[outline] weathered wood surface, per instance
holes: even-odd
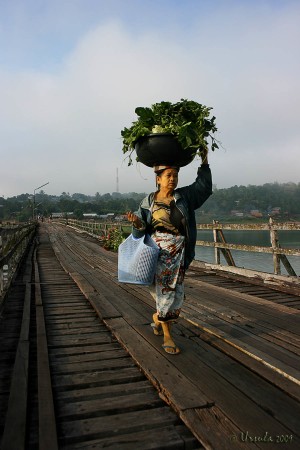
[[[27,401],[28,377],[29,353],[29,329],[26,325],[26,318],[24,322],[24,312],[26,316],[30,309],[30,288],[27,283],[25,297],[25,307],[23,315],[23,320],[20,337],[18,345],[10,389],[9,399],[5,425],[1,445],[1,450],[19,450],[25,447],[26,425]]]
[[[45,449],[108,448],[127,450],[138,449],[201,449],[201,444],[166,403],[162,399],[131,358],[100,319],[72,279],[62,268],[46,238],[46,233],[41,232],[33,278],[31,278],[31,263],[30,259],[14,284],[0,319],[0,449]],[[18,347],[16,363],[12,364]],[[55,418],[53,407],[53,392],[54,396]],[[25,304],[22,308],[25,295]],[[22,310],[23,321],[21,326]]]
[[[20,307],[23,301],[22,290],[24,293],[24,305],[19,338],[10,386],[6,388],[1,381],[4,381],[0,375],[0,394],[3,410],[3,417],[5,412],[6,413],[5,423],[1,416],[0,422],[4,424],[4,431],[0,426],[0,435],[2,435],[1,446],[1,450],[20,450],[25,448],[27,412],[28,375],[29,359],[29,338],[30,324],[31,280],[31,269],[30,260],[32,253],[30,252],[27,260],[29,263],[25,271],[22,285],[17,288],[19,292],[11,306],[12,298],[8,297],[8,306],[2,311],[3,319],[0,324],[3,340],[0,338],[1,346],[1,363],[5,363],[9,359],[13,360],[13,354],[11,346],[7,337],[6,327],[10,327],[11,333],[15,333],[15,323],[12,322],[10,315],[16,313],[16,309],[23,310]],[[6,412],[5,411],[7,398],[9,393]],[[16,301],[17,296],[19,299],[19,305]],[[13,292],[9,294],[14,297]],[[11,378],[3,376],[9,380]],[[14,335],[16,339],[18,335]]]
[[[193,261],[191,266],[194,268],[206,271],[208,273],[209,271],[213,273],[216,272],[231,278],[234,276],[236,280],[240,280],[254,284],[277,290],[289,294],[293,294],[299,297],[300,287],[300,277],[291,277],[280,275],[272,274],[265,272],[257,271],[250,269],[246,269],[238,267],[220,265],[197,261]]]
[[[9,288],[10,284],[27,248],[28,244],[31,240],[35,232],[36,226],[35,224],[29,224],[25,225],[15,226],[9,227],[0,227],[0,308],[2,303],[4,300],[5,294]]]
[[[34,255],[35,281],[35,295],[36,317],[37,349],[37,366],[38,388],[38,398],[39,404],[38,408],[39,414],[39,448],[50,448],[54,450],[58,449],[57,433],[51,379],[48,350],[48,345],[43,302],[41,290],[37,258],[36,254],[37,250],[35,250]]]
[[[73,280],[63,269],[54,254],[43,227],[42,228],[38,250],[39,279],[47,336],[49,359],[57,427],[58,445],[60,449],[92,448],[97,449],[109,447],[115,449],[129,450],[151,448],[155,449],[164,448],[165,441],[168,448],[201,448],[201,445],[170,407],[164,403],[151,384],[141,372],[129,354],[121,346],[99,317]],[[108,311],[112,313],[112,320],[119,320],[115,316],[114,311],[107,302]],[[94,295],[93,302],[99,302],[99,298]],[[42,448],[54,448],[46,443]],[[81,273],[89,273],[82,266]],[[43,442],[39,438],[39,446]],[[70,252],[64,252],[64,257]],[[90,290],[91,295],[96,292]]]
[[[116,275],[117,256],[102,249],[97,242],[86,236],[53,224],[46,226],[55,251],[64,268],[72,277],[111,330],[165,399],[191,429],[205,448],[219,449],[234,448],[274,448],[276,436],[293,436],[292,442],[279,444],[281,448],[299,448],[300,386],[299,356],[300,346],[300,312],[294,308],[253,295],[229,290],[220,286],[212,286],[201,280],[201,272],[195,267],[186,274],[186,300],[182,313],[182,318],[174,329],[176,341],[182,350],[181,354],[176,356],[166,355],[161,346],[162,338],[153,335],[150,324],[154,308],[154,302],[147,288],[118,283]],[[258,442],[267,433],[274,442]],[[257,442],[242,441],[246,432]],[[93,427],[98,425],[92,421],[88,426]]]

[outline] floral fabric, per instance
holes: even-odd
[[[185,236],[177,235],[156,231],[152,234],[152,238],[161,249],[158,261],[154,285],[151,293],[155,297],[158,316],[159,321],[176,320],[179,316],[184,298],[184,276],[185,272],[184,267],[184,246]]]

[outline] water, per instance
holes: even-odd
[[[272,254],[266,254],[255,252],[247,252],[236,250],[231,250],[233,258],[237,267],[256,270],[270,273],[274,273],[274,270]],[[227,243],[263,246],[270,247],[270,233],[267,231],[258,231],[238,230],[234,231],[228,230],[224,230],[224,235]],[[300,248],[300,230],[294,231],[278,231],[278,237],[280,246],[284,248]],[[210,263],[214,263],[214,247],[206,247],[196,246],[195,252],[196,254],[195,259]],[[206,241],[213,242],[213,234],[212,230],[198,230],[197,239]],[[287,256],[289,261],[297,275],[300,275],[300,256]],[[281,274],[288,274],[282,263],[281,262]],[[227,265],[227,264],[221,252],[221,264]]]

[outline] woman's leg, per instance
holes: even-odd
[[[184,288],[183,284],[184,276],[184,236],[176,237],[168,235],[164,236],[162,233],[158,236],[154,235],[152,236],[157,242],[161,249],[160,255],[158,261],[154,285],[151,289],[155,288],[155,296],[151,293],[156,301],[156,307],[157,313],[153,314],[153,319],[156,329],[161,325],[164,336],[164,342],[163,346],[166,352],[172,354],[176,354],[180,352],[171,335],[171,324],[172,320],[176,320],[179,316],[184,297]]]
[[[171,322],[161,322],[162,327],[164,335],[164,342],[163,347],[166,352],[170,354],[176,354],[180,353],[180,350],[176,345],[171,335]]]
[[[163,332],[161,324],[158,319],[158,315],[159,314],[155,313],[153,315],[153,323],[151,323],[152,328],[155,335],[159,336],[163,335]]]

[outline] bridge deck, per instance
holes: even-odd
[[[182,318],[174,328],[175,339],[183,352],[177,356],[166,355],[161,346],[161,337],[154,336],[150,326],[151,318],[154,311],[154,302],[147,288],[117,283],[116,273],[116,255],[102,249],[96,241],[87,236],[54,224],[46,224],[47,229],[54,249],[65,270],[71,275],[100,316],[158,390],[160,394],[175,410],[206,448],[220,449],[233,448],[246,448],[255,444],[258,448],[273,447],[278,442],[284,448],[299,448],[300,426],[300,382],[299,371],[300,335],[300,314],[297,309],[279,302],[259,297],[259,290],[257,286],[247,293],[212,285],[205,280],[206,274],[195,268],[188,271],[186,279],[186,299],[182,314]],[[293,296],[288,304],[298,299]],[[288,294],[282,294],[284,302]]]
[[[178,356],[167,355],[161,348],[162,338],[153,334],[150,324],[155,305],[147,287],[120,284],[117,280],[117,255],[101,248],[98,241],[83,233],[55,224],[42,224],[39,231],[40,245],[31,247],[26,263],[13,285],[0,322],[1,363],[0,372],[0,436],[4,429],[1,448],[10,450],[27,448],[96,449],[109,446],[116,449],[203,448],[217,450],[255,448],[300,448],[300,379],[299,375],[300,329],[299,295],[283,293],[236,279],[230,280],[213,272],[191,267],[186,276],[186,298],[181,317],[174,329],[175,339],[182,351]]]

